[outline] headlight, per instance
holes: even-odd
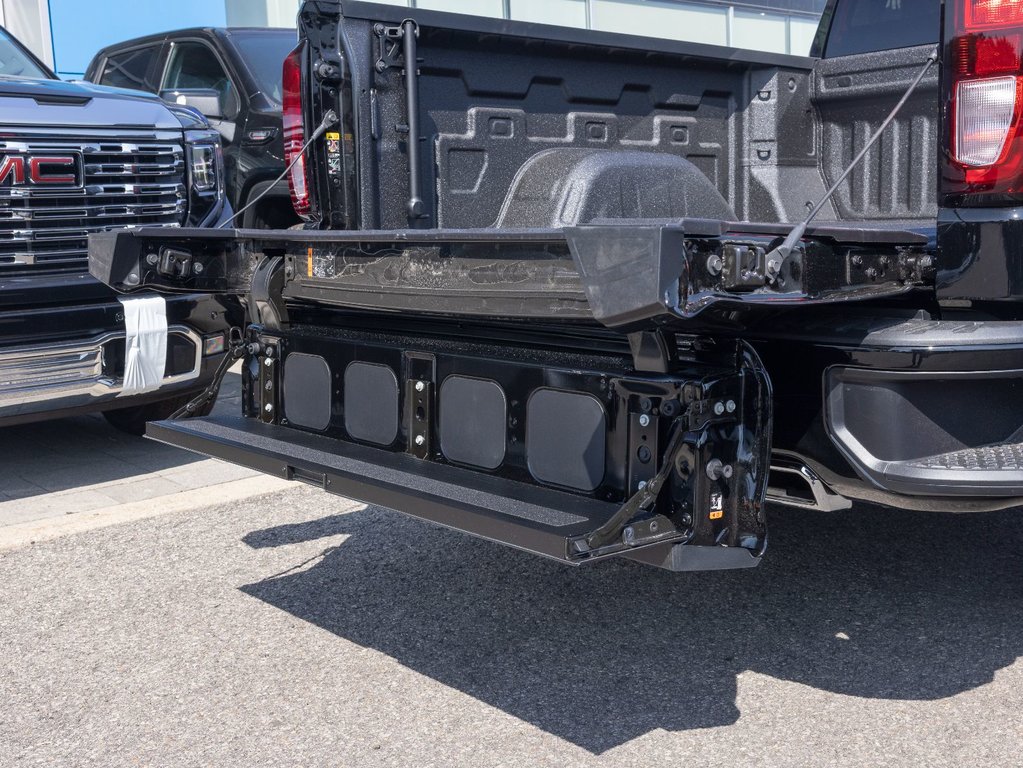
[[[214,145],[192,145],[190,149],[191,176],[193,189],[198,192],[204,192],[215,191],[218,186],[219,178],[218,147]]]
[[[211,141],[211,135],[207,132],[201,135],[186,135],[187,175],[189,204],[188,226],[208,226],[222,208],[224,199],[224,168],[222,148],[218,141]]]
[[[183,132],[185,151],[184,159],[185,164],[188,206],[187,216],[182,223],[194,227],[211,226],[226,206],[225,179],[225,169],[220,135],[211,127],[207,119],[197,111],[189,107],[167,104],[167,108],[180,122]]]

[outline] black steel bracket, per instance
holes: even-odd
[[[374,66],[377,73],[382,73],[390,68],[402,69],[404,62],[404,49],[403,45],[404,25],[394,26],[386,26],[382,24],[376,24],[373,30],[376,36],[377,58]]]
[[[253,322],[271,331],[281,331],[289,322],[288,312],[282,295],[285,283],[285,258],[279,257],[266,257],[253,272],[250,295],[250,310]]]
[[[630,413],[629,418],[628,459],[628,487],[631,493],[635,493],[652,480],[656,473],[658,450],[658,416],[652,413]]]
[[[407,376],[405,398],[405,425],[408,443],[407,452],[419,459],[427,459],[431,454],[434,417],[435,377],[435,358],[432,354],[413,352],[405,352]]]
[[[249,358],[253,364],[250,369],[257,368],[258,372],[253,378],[253,383],[257,389],[253,404],[258,410],[256,417],[264,423],[271,424],[280,423],[281,402],[282,346],[282,339],[265,336],[256,329],[259,339],[250,345]]]
[[[658,373],[669,373],[678,359],[677,343],[673,334],[669,334],[662,330],[641,331],[628,334],[628,339],[633,359],[634,368],[638,371]]]

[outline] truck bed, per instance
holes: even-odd
[[[823,60],[355,2],[320,1],[306,4],[302,21],[319,56],[342,55],[352,77],[348,123],[353,143],[344,161],[345,186],[312,156],[325,226],[352,229],[543,227],[582,224],[597,218],[727,218],[741,221],[796,222],[842,171],[898,99],[932,48],[926,46]],[[821,219],[925,227],[937,217],[933,164],[938,132],[938,72],[931,70],[885,134],[821,213]],[[563,211],[537,200],[580,181],[605,185],[590,196],[600,202]],[[415,23],[417,68],[409,80],[393,45],[406,18]],[[594,158],[617,154],[622,164],[595,182]],[[337,99],[324,85],[312,95],[316,115]],[[416,153],[407,138],[411,129],[417,132]],[[412,197],[422,199],[416,213],[409,210]]]

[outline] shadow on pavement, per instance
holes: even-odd
[[[38,495],[127,479],[138,475],[163,471],[201,461],[203,457],[116,430],[99,414],[37,422],[0,429],[0,456],[4,456],[4,469],[0,479],[0,501],[31,498]],[[226,377],[216,409],[236,412],[240,410],[240,374],[231,373]]]
[[[309,567],[243,587],[244,592],[360,645],[379,650],[408,667],[597,754],[656,729],[679,730],[727,725],[737,721],[736,675],[745,669],[829,691],[867,698],[925,700],[946,697],[978,687],[1023,653],[1019,511],[960,517],[863,509],[842,516],[773,509],[772,545],[764,564],[753,571],[677,575],[622,561],[575,570],[374,508],[249,534],[244,541],[257,549],[347,533],[351,537]]]

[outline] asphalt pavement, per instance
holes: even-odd
[[[573,569],[300,486],[215,507],[200,507],[0,552],[0,764],[15,766],[590,766],[1019,766],[1023,752],[1023,580],[1021,511],[962,517],[860,509],[835,515],[773,509],[771,550],[761,568],[741,572],[677,575],[621,561]]]

